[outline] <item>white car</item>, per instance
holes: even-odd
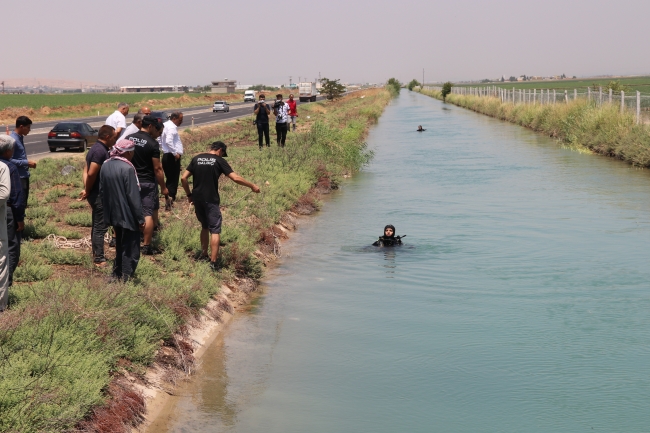
[[[213,113],[221,111],[225,112],[229,112],[229,105],[227,102],[223,101],[215,101],[213,107]]]

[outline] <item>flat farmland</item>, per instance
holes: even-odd
[[[621,84],[629,87],[630,91],[639,91],[642,93],[650,93],[650,76],[637,76],[633,77],[619,77],[574,79],[539,81],[485,83],[461,84],[455,85],[458,87],[471,87],[494,86],[511,89],[513,88],[518,89],[585,89],[588,87],[601,86],[605,88],[610,81],[620,81]]]
[[[39,109],[43,107],[70,107],[82,105],[93,105],[109,103],[116,104],[120,102],[126,102],[130,104],[135,104],[150,100],[162,100],[170,98],[177,98],[185,95],[190,98],[200,98],[205,94],[175,93],[148,93],[128,94],[106,93],[89,93],[87,94],[10,94],[0,95],[0,110],[11,107],[25,107],[35,109]]]
[[[158,109],[181,108],[210,105],[217,100],[225,100],[231,102],[243,100],[243,92],[230,94],[194,93],[144,93],[122,94],[115,93],[75,94],[10,94],[0,95],[0,124],[11,123],[20,115],[29,116],[33,121],[107,115],[113,112],[119,102],[130,103],[132,112],[145,105],[154,110]]]

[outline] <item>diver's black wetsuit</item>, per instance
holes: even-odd
[[[393,246],[400,245],[402,244],[401,239],[400,237],[396,237],[394,236],[390,237],[386,236],[381,236],[377,241],[372,244],[374,246]]]

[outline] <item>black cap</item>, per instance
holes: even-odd
[[[215,151],[220,150],[218,149],[223,149],[222,155],[220,156],[224,157],[228,157],[227,152],[227,145],[224,143],[220,141],[216,141],[211,144],[210,149],[210,150]]]

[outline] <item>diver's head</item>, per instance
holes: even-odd
[[[386,237],[393,238],[395,235],[395,228],[394,226],[389,224],[390,225],[386,225],[384,229],[384,236]]]

